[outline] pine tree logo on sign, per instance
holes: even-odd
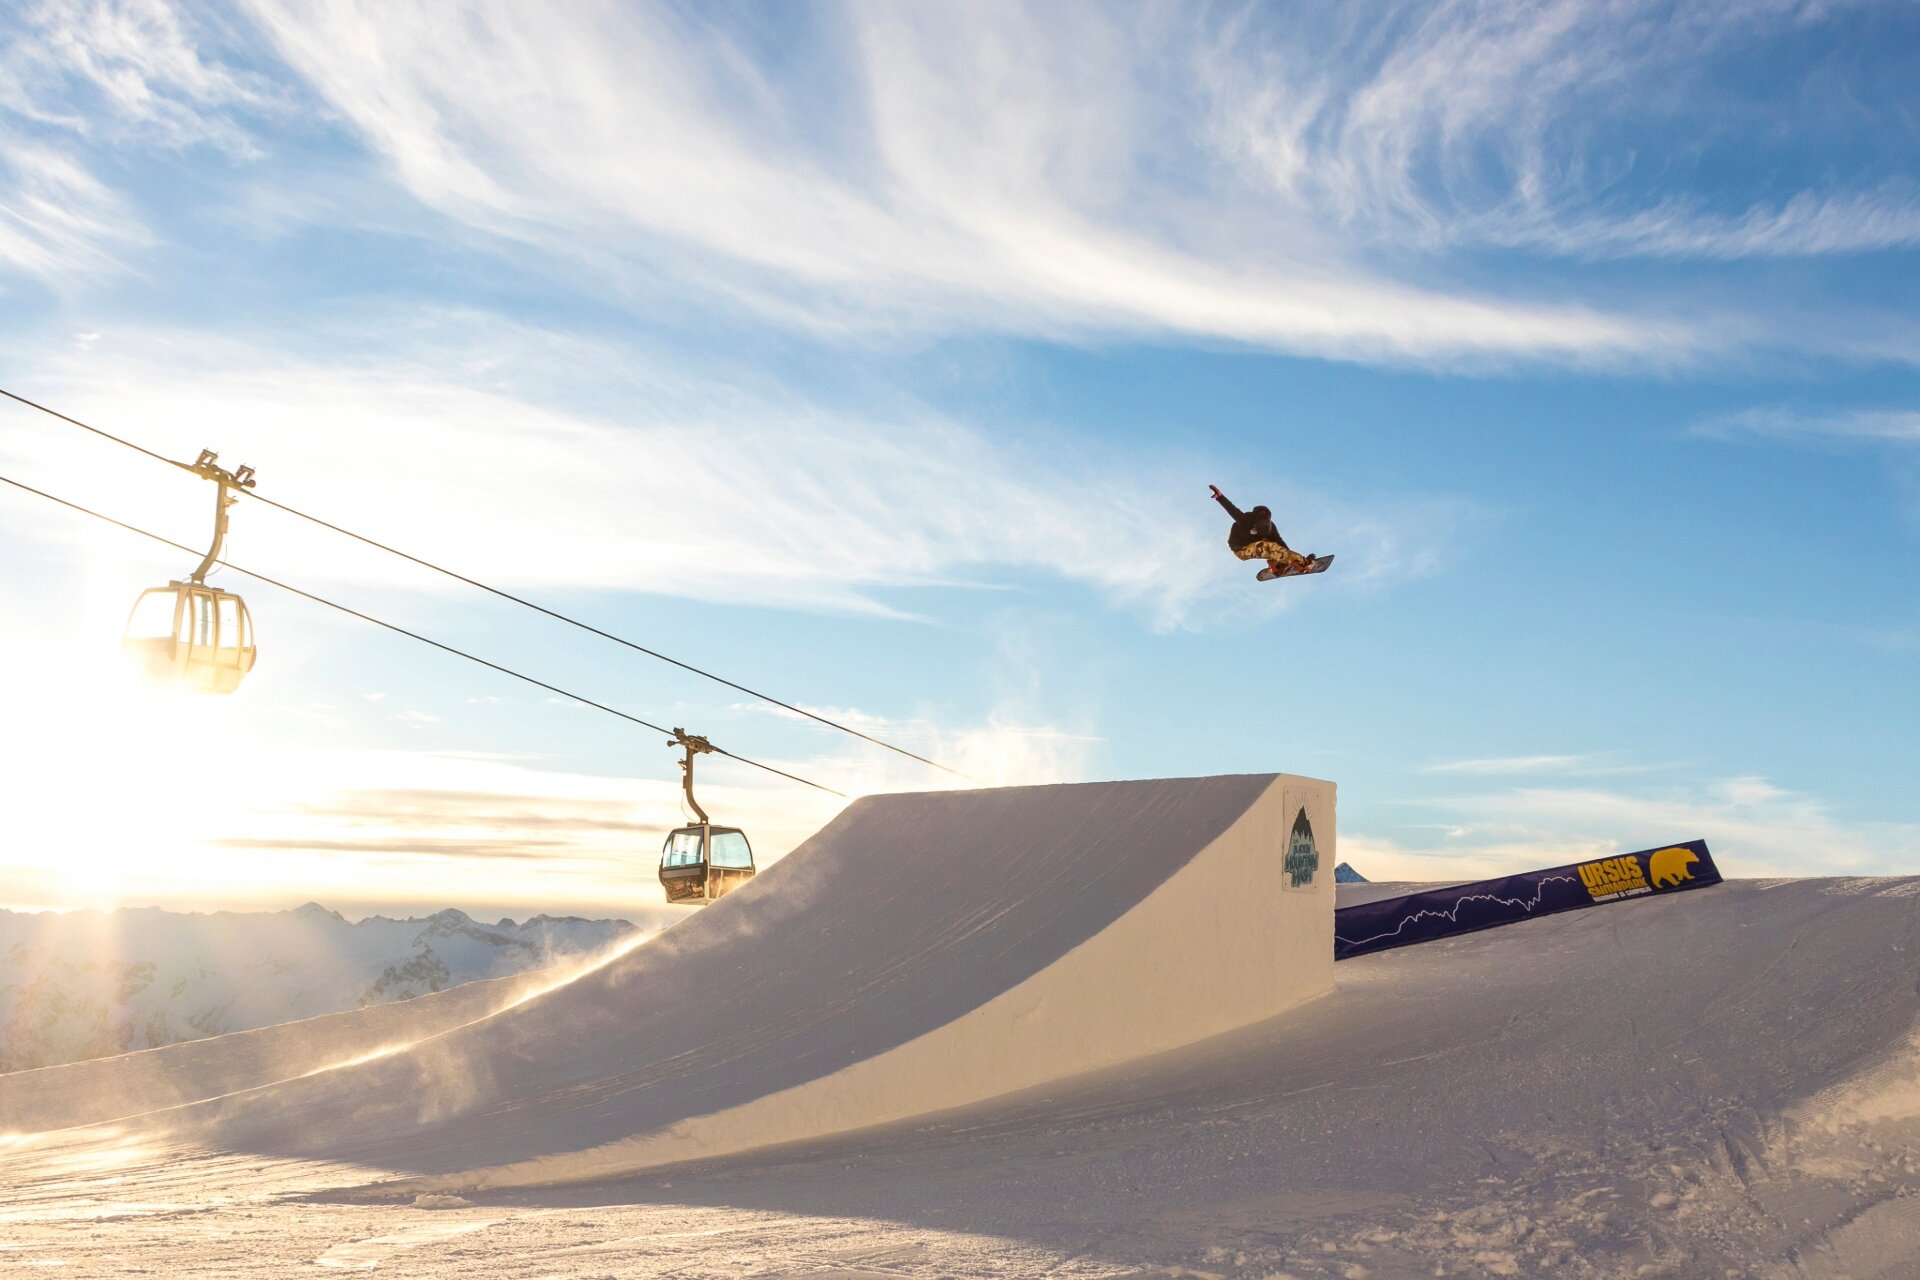
[[[1289,888],[1310,887],[1314,881],[1320,861],[1312,828],[1303,806],[1291,830],[1284,865]]]

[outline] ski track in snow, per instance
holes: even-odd
[[[133,1122],[0,1139],[0,1275],[261,1277],[339,1271],[477,1280],[493,1277],[1218,1277],[1222,1280],[1397,1280],[1434,1275],[1699,1280],[1913,1280],[1920,1260],[1920,880],[1745,884],[1539,920],[1341,963],[1336,993],[1277,1020],[1187,1049],[967,1109],[861,1134],[592,1185],[385,1201],[352,1194],[385,1170],[196,1147],[191,1135],[150,1132]]]

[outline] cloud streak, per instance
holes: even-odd
[[[1462,759],[1436,763],[1426,767],[1425,772],[1498,775],[1581,772],[1592,766],[1595,757],[1584,755],[1537,755]]]
[[[1548,866],[1698,837],[1706,838],[1729,873],[1742,876],[1898,874],[1909,870],[1920,855],[1920,824],[1848,820],[1815,796],[1782,788],[1760,776],[1741,775],[1651,791],[1622,791],[1589,786],[1532,786],[1417,801],[1417,807],[1450,815],[1459,821],[1440,843],[1421,847],[1365,830],[1342,836],[1343,856],[1373,879],[1462,880]]]
[[[1911,250],[1920,244],[1920,176],[1879,163],[1766,166],[1768,175],[1710,190],[1700,170],[1791,124],[1814,151],[1846,112],[1890,131],[1909,126],[1894,103],[1832,99],[1808,76],[1791,101],[1728,97],[1727,67],[1760,63],[1846,17],[1849,5],[1788,0],[1672,6],[1652,0],[1421,0],[1368,10],[1156,9],[1122,16],[1100,4],[791,5],[759,18],[663,3],[535,8],[496,0],[454,7],[238,0],[232,16],[150,0],[43,0],[0,55],[0,111],[10,111],[90,179],[81,146],[121,141],[260,159],[288,116],[341,122],[382,168],[349,207],[284,171],[231,203],[240,222],[390,218],[393,183],[478,244],[622,304],[748,314],[832,337],[985,330],[1070,340],[1145,338],[1238,344],[1350,360],[1480,367],[1522,361],[1670,366],[1758,345],[1812,341],[1807,325],[1656,288],[1597,289],[1583,266],[1621,257],[1697,262]],[[0,242],[0,259],[44,274],[64,239],[41,212],[25,244]],[[140,234],[99,190],[81,244],[97,253]],[[1880,340],[1821,327],[1827,345],[1853,350]]]
[[[1134,28],[1098,6],[846,7],[789,35],[831,70],[795,81],[770,76],[743,34],[662,6],[569,11],[566,20],[503,2],[450,11],[251,0],[248,8],[282,54],[427,205],[490,232],[637,272],[671,269],[767,311],[830,328],[847,324],[985,327],[1043,334],[1172,334],[1359,359],[1677,359],[1703,339],[1678,320],[1450,285],[1426,285],[1364,262],[1323,209],[1284,201],[1194,142],[1209,126],[1185,105],[1202,89],[1195,36],[1147,20]]]
[[[1203,59],[1217,137],[1228,152],[1258,167],[1276,193],[1366,244],[1517,248],[1574,259],[1637,257],[1722,260],[1867,252],[1920,245],[1920,186],[1911,174],[1863,188],[1809,187],[1727,211],[1690,192],[1665,192],[1643,172],[1676,133],[1696,148],[1724,146],[1741,125],[1768,128],[1763,112],[1784,109],[1774,94],[1741,124],[1712,74],[1715,57],[1805,41],[1807,32],[1863,6],[1786,0],[1670,6],[1655,0],[1552,0],[1523,4],[1425,0],[1374,7],[1364,15],[1273,25],[1245,20],[1232,24]],[[1715,100],[1710,118],[1691,95]],[[1897,104],[1885,124],[1903,126]]]
[[[1855,409],[1820,413],[1777,407],[1759,407],[1700,423],[1694,430],[1694,434],[1717,439],[1760,438],[1782,440],[1823,440],[1904,445],[1920,444],[1920,410]]]
[[[637,591],[828,612],[910,614],[912,590],[970,585],[1022,587],[1033,577],[1078,583],[1163,630],[1285,608],[1280,596],[1251,596],[1205,493],[1169,485],[1164,459],[1061,438],[999,439],[911,404],[862,412],[835,412],[793,397],[709,380],[686,368],[651,368],[630,350],[464,317],[433,339],[320,363],[195,334],[123,333],[80,351],[49,351],[34,390],[59,407],[185,459],[214,443],[225,460],[258,466],[263,494],[511,589]],[[1338,546],[1349,587],[1433,573],[1475,512],[1441,498],[1381,505],[1276,485],[1269,498],[1301,545]],[[49,421],[0,439],[0,459],[29,479],[80,467],[91,488],[74,495],[193,546],[206,538],[194,484]],[[231,559],[295,581],[407,584],[440,592],[450,583],[252,505],[235,513]],[[626,384],[604,389],[619,411],[567,411],[540,404],[524,386],[552,375],[554,362],[625,370]],[[27,537],[50,537],[44,514],[5,503],[0,518]]]
[[[238,68],[231,51],[220,47],[214,30],[166,0],[41,0],[24,5],[11,35],[0,47],[0,108],[53,132],[105,140],[131,140],[177,150],[209,144],[238,160],[259,154],[248,123],[279,106],[279,96],[261,76]]]
[[[1732,261],[1753,258],[1807,257],[1904,249],[1920,246],[1920,193],[1909,185],[1890,185],[1874,191],[1830,195],[1803,191],[1777,207],[1755,206],[1736,216],[1716,215],[1687,200],[1666,200],[1654,208],[1612,216],[1583,215],[1567,220],[1539,219],[1527,224],[1488,229],[1488,239],[1510,245],[1545,249],[1574,258],[1638,257]]]
[[[259,76],[236,70],[220,52],[203,52],[210,35],[165,0],[43,0],[19,6],[0,45],[0,272],[12,269],[77,293],[92,278],[129,269],[131,260],[160,242],[131,200],[99,175],[106,166],[90,155],[118,146],[175,151],[208,146],[238,161],[258,156],[254,128],[278,107],[279,97]]]
[[[151,244],[152,236],[124,200],[65,152],[27,141],[0,125],[0,274],[8,270],[71,286],[73,274],[120,270],[122,251]]]

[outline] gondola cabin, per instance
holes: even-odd
[[[143,592],[130,613],[123,638],[123,649],[150,682],[196,692],[226,694],[235,691],[253,666],[257,655],[251,617],[241,596],[197,583],[177,581]]]
[[[740,829],[701,824],[672,830],[664,843],[659,875],[669,903],[700,904],[713,901],[755,876],[752,852],[746,836]]]

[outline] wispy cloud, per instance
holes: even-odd
[[[70,292],[101,272],[126,268],[131,255],[157,241],[128,196],[105,181],[90,153],[122,144],[177,149],[208,145],[239,159],[258,153],[253,132],[237,114],[257,115],[277,98],[261,79],[203,54],[210,35],[165,0],[43,0],[15,7],[0,42],[0,266],[48,280]]]
[[[911,404],[842,413],[769,389],[726,385],[684,368],[656,366],[631,350],[468,318],[428,342],[394,339],[380,352],[354,350],[345,362],[316,363],[194,334],[111,334],[88,351],[52,350],[32,387],[64,408],[189,459],[204,445],[259,468],[263,493],[508,587],[641,591],[823,611],[911,613],[910,590],[964,583],[1020,585],[1033,577],[1082,583],[1159,628],[1186,627],[1286,606],[1280,596],[1251,594],[1198,477],[1176,485],[1163,458],[1053,436],[1012,443]],[[1264,495],[1302,545],[1338,547],[1349,587],[1431,573],[1475,518],[1474,508],[1442,498],[1369,501],[1303,491],[1295,482]],[[190,481],[156,476],[152,464],[47,422],[44,431],[6,433],[0,458],[45,478],[53,467],[85,466],[94,499],[190,544],[205,537]],[[448,584],[255,507],[236,513],[231,558],[289,576],[443,588]],[[603,398],[621,409],[565,412],[521,393],[550,360],[623,372],[630,383],[598,384]],[[43,513],[18,518],[10,501],[0,516],[27,536],[47,536]]]
[[[1644,847],[1644,843],[1703,834],[1728,856],[1730,869],[1739,874],[1889,874],[1910,872],[1920,857],[1920,824],[1846,821],[1815,797],[1782,789],[1760,778],[1733,778],[1692,790],[1660,795],[1640,795],[1591,789],[1523,789],[1505,795],[1465,798],[1452,806],[1486,815],[1493,820],[1522,823],[1549,830],[1619,831],[1623,847]]]
[[[355,855],[357,859],[378,863],[426,858],[537,860],[550,861],[556,852],[567,849],[564,841],[516,836],[503,837],[475,837],[456,841],[404,836],[370,836],[362,839],[346,840],[309,837],[222,837],[209,840],[211,846],[225,849]]]
[[[1469,827],[1458,829],[1455,839],[1439,845],[1419,845],[1367,830],[1339,833],[1339,857],[1373,882],[1454,883],[1494,877],[1616,854],[1623,850],[1618,841],[1607,838],[1566,834],[1520,834],[1507,838],[1493,837]]]
[[[1439,811],[1459,820],[1440,841],[1417,844],[1376,831],[1342,835],[1343,855],[1372,879],[1467,879],[1545,866],[1682,839],[1705,837],[1730,875],[1909,874],[1920,861],[1920,823],[1849,820],[1815,796],[1783,788],[1763,777],[1744,775],[1689,784],[1629,791],[1587,787],[1523,787],[1419,801],[1420,808]]]
[[[1283,200],[1203,145],[1210,121],[1195,113],[1201,55],[1219,35],[1205,22],[1188,29],[1092,6],[855,6],[811,26],[797,8],[785,13],[822,75],[774,78],[744,32],[661,5],[555,13],[495,2],[444,13],[367,5],[303,6],[253,0],[251,10],[282,54],[430,206],[501,235],[653,273],[666,267],[774,312],[820,324],[974,325],[1042,333],[1167,332],[1356,358],[1546,357],[1554,359],[1679,358],[1705,340],[1679,321],[1453,285],[1426,284],[1366,262],[1327,210]]]
[[[527,758],[430,750],[315,748],[274,741],[260,713],[215,711],[183,734],[177,701],[132,696],[97,678],[75,696],[75,681],[20,699],[0,748],[0,766],[36,804],[16,814],[0,868],[14,904],[184,903],[202,909],[317,896],[427,906],[571,903],[639,918],[658,913],[654,875],[662,838],[690,818],[664,749],[638,777],[590,775]],[[859,744],[820,740],[811,751],[756,756],[793,773],[825,780],[851,794],[1083,779],[1089,740],[1040,725],[987,721],[936,732],[843,710],[840,714],[927,748],[975,776],[968,784]],[[838,813],[845,800],[719,760],[701,772],[699,797],[716,820],[746,828],[762,865],[778,860]],[[151,820],[161,797],[181,794],[215,757],[221,760],[224,802],[177,811],[160,829]],[[99,775],[116,778],[117,816],[75,830],[70,819]],[[0,630],[0,655],[20,656],[5,634]],[[69,652],[65,665],[76,677],[87,668]],[[746,733],[722,738],[738,748]]]
[[[371,816],[389,830],[422,833],[443,831],[451,827],[496,830],[556,832],[661,832],[660,824],[640,821],[631,802],[598,795],[525,793],[503,794],[492,790],[392,786],[343,791],[324,802],[298,806],[298,811],[309,816],[333,818],[343,815]],[[529,781],[540,778],[537,772],[524,775]]]
[[[121,267],[120,252],[152,242],[150,233],[120,197],[64,151],[26,141],[0,125],[0,272],[11,270],[70,285],[88,273]]]
[[[708,315],[734,307],[828,334],[977,329],[1069,338],[1143,335],[1231,343],[1365,361],[1677,363],[1758,343],[1808,344],[1816,331],[1649,287],[1587,291],[1573,274],[1488,270],[1488,249],[1577,264],[1630,256],[1699,260],[1911,249],[1920,242],[1920,182],[1874,169],[1871,182],[1771,165],[1747,185],[1702,190],[1700,155],[1824,115],[1770,98],[1730,112],[1722,63],[1793,46],[1849,6],[1788,0],[1672,6],[1654,0],[1392,1],[1361,16],[1336,9],[1157,9],[1123,15],[1097,3],[789,6],[759,18],[663,3],[545,9],[493,0],[453,8],[238,0],[232,14],[155,0],[42,0],[0,53],[0,111],[73,141],[67,160],[115,138],[257,156],[285,118],[345,123],[383,171],[350,209],[285,173],[229,201],[254,230],[291,218],[364,220],[394,184],[526,269],[534,262],[626,302],[697,297]]]
[[[1689,200],[1665,200],[1653,208],[1609,216],[1584,213],[1564,220],[1544,216],[1523,224],[1487,228],[1489,239],[1550,250],[1574,258],[1647,257],[1731,260],[1762,257],[1799,257],[1920,247],[1920,191],[1907,184],[1891,184],[1869,192],[1826,193],[1800,192],[1779,206],[1754,206],[1735,216],[1718,215]]]
[[[1614,754],[1580,754],[1469,758],[1436,762],[1423,767],[1425,773],[1506,776],[1543,774],[1590,776],[1646,772],[1658,766],[1625,761]]]
[[[9,733],[0,737],[0,767],[32,804],[16,807],[0,862],[0,881],[13,901],[108,906],[119,902],[186,904],[202,909],[322,895],[425,905],[596,903],[616,912],[657,901],[652,881],[661,838],[684,820],[680,789],[663,750],[651,760],[650,777],[599,776],[528,759],[442,751],[310,746],[275,735],[272,710],[199,706],[185,716],[177,700],[127,689],[105,676],[95,654],[61,644],[42,667],[62,672],[57,689],[20,691],[9,706]],[[716,816],[748,828],[762,859],[776,859],[835,814],[842,800],[722,763],[702,777],[701,794]],[[76,827],[72,820],[104,778],[111,779],[115,812]],[[210,761],[218,761],[219,802],[185,807],[165,801],[201,787]],[[51,647],[0,627],[0,653],[13,660]],[[795,772],[826,767],[825,759],[794,762]]]
[[[1858,188],[1796,189],[1777,199],[1750,199],[1732,213],[1687,191],[1664,194],[1644,177],[1640,147],[1614,139],[1607,130],[1687,110],[1688,94],[1713,97],[1716,122],[1734,109],[1709,80],[1712,56],[1777,39],[1793,42],[1854,6],[1792,0],[1671,6],[1655,0],[1545,0],[1525,5],[1442,0],[1377,6],[1362,14],[1276,24],[1244,20],[1229,24],[1203,60],[1214,113],[1213,129],[1224,147],[1258,167],[1276,191],[1366,242],[1519,248],[1576,259],[1640,256],[1703,259],[1816,255],[1911,247],[1920,242],[1920,186],[1903,179]],[[1716,134],[1697,116],[1676,127],[1698,145]]]
[[[1920,526],[1920,410],[1871,408],[1807,410],[1777,406],[1761,406],[1695,423],[1690,434],[1711,440],[1767,442],[1804,448],[1874,450],[1885,465],[1880,475],[1894,487],[1897,509],[1909,525]],[[1894,652],[1912,646],[1912,627],[1836,625],[1835,632],[1851,641]]]
[[[975,724],[945,729],[929,720],[886,717],[851,708],[806,708],[818,714],[956,770],[960,776],[933,771],[902,756],[835,740],[836,754],[817,763],[860,793],[967,788],[988,785],[1032,785],[1086,780],[1092,755],[1105,736],[1039,722],[1037,714],[1022,715],[1014,702]],[[805,725],[814,723],[765,703],[736,704],[734,713],[772,716]]]
[[[209,23],[210,10],[197,15],[165,0],[43,0],[23,4],[0,50],[0,110],[48,129],[97,140],[127,140],[171,148],[210,145],[241,159],[258,153],[254,131],[240,119],[276,107],[281,95],[262,76],[238,68],[218,39],[223,33]]]
[[[1877,410],[1855,409],[1827,412],[1810,412],[1780,407],[1758,407],[1704,421],[1694,428],[1695,434],[1720,439],[1754,438],[1781,439],[1804,439],[1904,444],[1920,444],[1920,410]]]

